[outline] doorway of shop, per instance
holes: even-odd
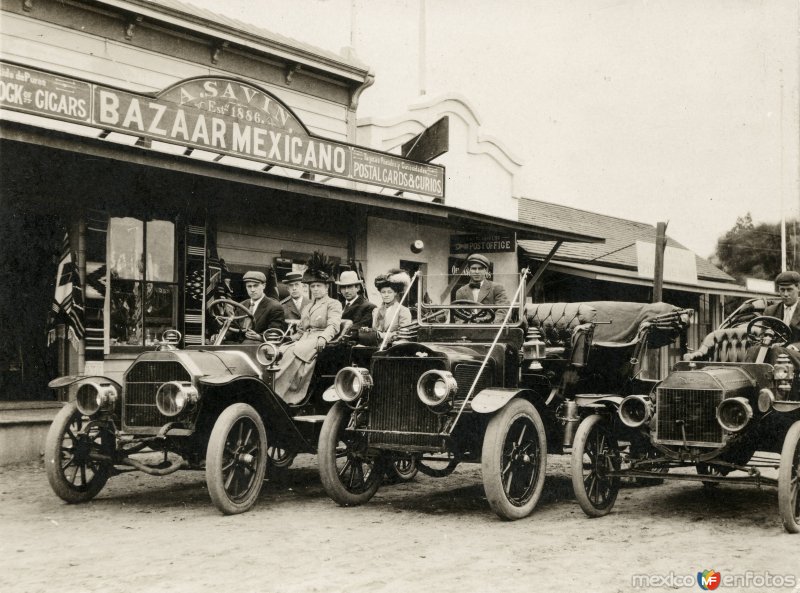
[[[0,204],[0,269],[4,272],[0,287],[0,388],[0,401],[30,401],[54,399],[54,395],[47,387],[47,382],[58,374],[58,348],[48,346],[48,315],[53,299],[58,252],[65,232],[57,216]]]

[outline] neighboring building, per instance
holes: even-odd
[[[604,238],[606,243],[564,243],[556,253],[535,289],[533,300],[561,302],[612,300],[651,302],[653,293],[653,271],[655,256],[656,227],[648,224],[522,197],[519,201],[519,222],[535,220],[557,229],[569,229],[576,232],[591,230]],[[687,337],[687,347],[696,348],[707,333],[715,328],[724,318],[726,298],[739,300],[761,296],[774,296],[774,292],[756,292],[737,284],[736,280],[704,259],[667,236],[662,300],[677,306],[691,308],[697,312]],[[535,269],[546,258],[553,246],[554,242],[521,240],[519,244],[521,261],[530,262]]]
[[[543,225],[517,222],[512,174],[518,163],[493,143],[474,135],[475,118],[462,100],[450,99],[449,108],[467,123],[452,125],[460,146],[500,166],[484,179],[479,200],[451,196],[451,184],[459,195],[476,181],[447,176],[442,164],[419,163],[359,142],[356,113],[359,97],[374,79],[368,67],[351,56],[338,55],[172,0],[37,0],[30,2],[2,0],[0,16],[0,191],[0,228],[4,241],[0,262],[7,274],[0,291],[2,350],[0,358],[0,400],[49,399],[46,382],[60,372],[102,374],[119,379],[131,361],[167,327],[178,327],[186,344],[201,344],[208,334],[205,306],[224,259],[234,284],[246,269],[276,270],[278,278],[317,249],[340,261],[362,265],[368,282],[391,266],[418,266],[445,275],[452,267],[451,248],[465,236],[598,241],[593,232],[551,231]],[[60,286],[56,301],[63,309],[84,304],[83,327],[61,323],[52,334],[56,345],[48,346],[46,331],[60,256]],[[515,247],[497,263],[501,269],[516,271]],[[490,212],[476,207],[497,184]],[[415,238],[426,243],[422,254],[408,249]],[[448,164],[458,150],[436,162]]]

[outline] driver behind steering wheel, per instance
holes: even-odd
[[[249,271],[244,274],[243,279],[249,298],[241,302],[252,314],[252,323],[249,318],[242,321],[244,333],[244,343],[263,343],[262,333],[266,330],[272,328],[284,331],[286,327],[284,309],[277,300],[265,295],[266,277],[262,272],[254,271]]]
[[[780,341],[787,340],[783,345],[776,343],[770,346],[764,361],[774,364],[779,354],[787,354],[795,369],[795,377],[793,392],[800,390],[800,307],[797,302],[800,298],[800,273],[793,271],[781,272],[775,279],[776,289],[781,298],[781,302],[767,306],[764,310],[763,316],[751,321],[751,325],[758,324],[764,327],[769,326],[769,318],[773,318],[772,323],[782,326],[787,326],[776,330],[776,336]],[[748,349],[745,360],[752,362],[757,359],[761,344],[756,343]],[[784,336],[780,336],[779,332],[785,332]]]
[[[501,284],[492,282],[487,279],[491,262],[485,256],[478,254],[470,254],[465,261],[471,281],[457,290],[455,299],[473,301],[485,305],[510,305],[505,289]],[[497,310],[494,315],[494,322],[498,323],[502,321],[505,315],[505,310]]]
[[[780,294],[781,302],[766,307],[763,314],[781,319],[791,330],[790,348],[800,349],[800,308],[797,303],[800,298],[800,273],[793,271],[779,273],[775,279],[776,291]]]

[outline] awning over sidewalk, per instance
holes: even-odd
[[[644,278],[639,276],[637,271],[575,262],[553,261],[548,265],[548,271],[557,272],[595,280],[624,284],[644,286],[652,286],[653,282],[652,278]],[[768,297],[774,297],[776,293],[768,293],[754,292],[740,285],[704,280],[698,280],[697,284],[686,284],[667,281],[663,283],[663,289],[702,294],[708,294],[752,298],[761,296]],[[526,252],[531,259],[538,260],[543,259],[538,255],[532,255]]]
[[[156,150],[145,146],[131,145],[91,136],[82,136],[71,131],[56,130],[0,118],[0,148],[3,154],[3,169],[13,171],[15,158],[46,161],[60,155],[69,158],[72,163],[84,160],[89,167],[103,166],[102,161],[124,162],[130,166],[143,166],[180,173],[293,194],[299,199],[323,199],[364,207],[369,215],[443,226],[459,232],[475,233],[513,231],[520,240],[534,240],[601,243],[605,240],[598,236],[518,222],[425,201],[325,184],[307,179],[281,176],[233,164]]]

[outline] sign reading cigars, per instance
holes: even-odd
[[[390,154],[312,136],[287,106],[269,93],[245,81],[221,77],[200,77],[182,81],[155,95],[137,94],[0,61],[0,107],[68,121],[295,169],[440,198],[444,197],[444,169],[440,166],[412,161]]]

